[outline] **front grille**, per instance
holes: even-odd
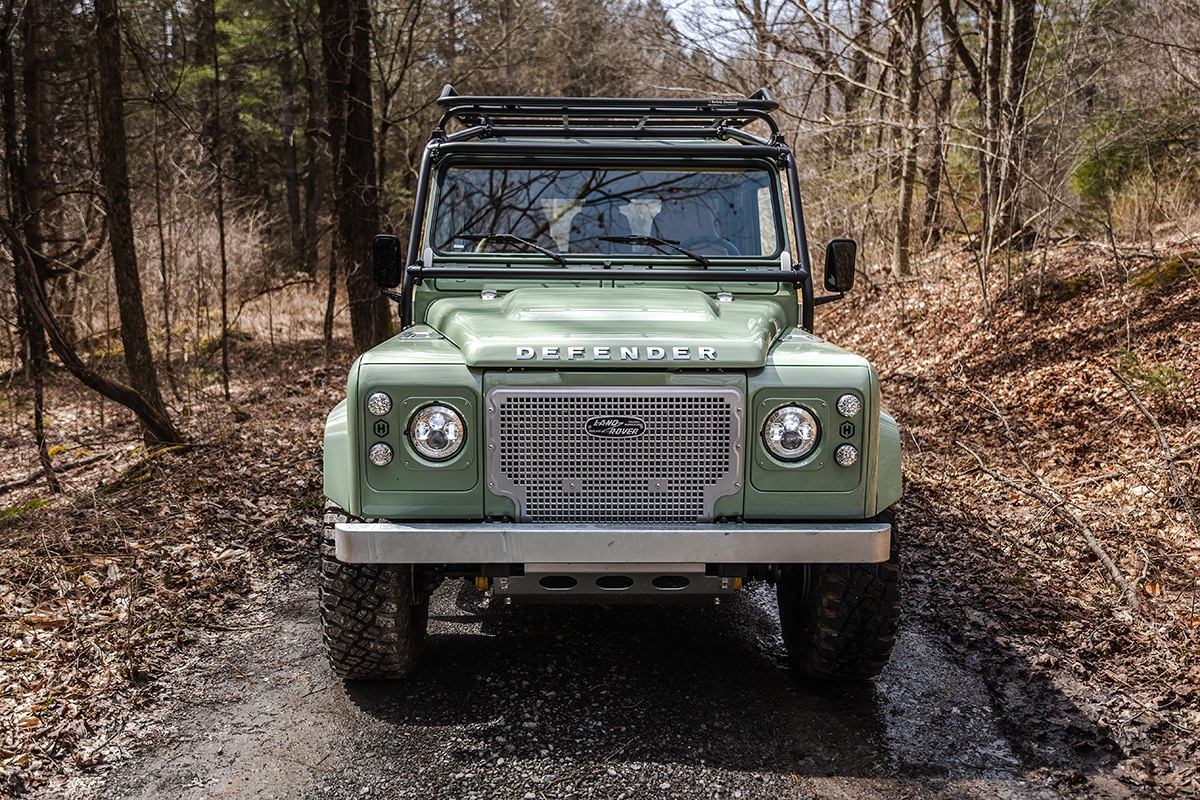
[[[716,499],[737,492],[741,473],[744,403],[741,391],[730,387],[576,388],[500,388],[489,391],[487,422],[489,484],[492,491],[515,500],[518,520],[541,522],[711,522]]]

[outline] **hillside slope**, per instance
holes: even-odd
[[[976,254],[944,251],[920,266],[920,277],[898,281],[868,278],[846,301],[828,306],[817,322],[819,334],[870,357],[881,374],[885,405],[898,418],[903,437],[906,495],[902,505],[910,605],[937,622],[949,642],[982,671],[1026,761],[1087,793],[1168,796],[1200,790],[1196,731],[1200,729],[1199,480],[1200,448],[1200,254],[1176,248],[1121,251],[1078,241],[988,265],[989,313],[985,316]],[[1114,775],[1120,784],[1102,786],[1087,778],[1098,772]]]

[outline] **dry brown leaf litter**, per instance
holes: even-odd
[[[1113,774],[1122,791],[1144,796],[1185,796],[1200,790],[1197,773],[1200,534],[1189,528],[1185,506],[1200,494],[1200,280],[1191,277],[1168,287],[1136,288],[1127,279],[1171,252],[1118,260],[1100,246],[1079,243],[1053,248],[1038,301],[998,271],[989,286],[992,316],[984,318],[972,255],[945,250],[923,265],[918,279],[864,286],[843,303],[822,308],[818,332],[871,358],[881,372],[885,401],[902,426],[907,487],[903,520],[911,599],[960,657],[986,677],[1022,758],[1062,788],[1097,794],[1096,773]],[[46,497],[43,482],[11,488],[34,468],[32,438],[12,410],[0,451],[0,669],[0,792],[52,783],[68,773],[95,768],[110,754],[110,743],[153,694],[167,658],[205,628],[224,630],[253,625],[252,608],[308,553],[320,508],[320,428],[324,415],[343,391],[347,356],[327,362],[317,345],[262,352],[249,345],[235,375],[233,408],[222,402],[215,384],[187,389],[185,418],[197,447],[148,459],[127,419],[60,377],[50,383],[59,465],[96,459],[63,473],[67,497]],[[978,452],[990,470],[1025,487],[1050,486],[1089,528],[1137,594],[1137,609],[1130,608],[1082,536],[1048,507],[978,469],[963,447]],[[1160,423],[1188,484],[1188,499],[1173,493],[1157,436],[1110,370],[1125,376]]]
[[[881,373],[885,403],[898,418],[904,440],[905,511],[910,587],[953,644],[985,674],[1025,761],[1101,797],[1110,791],[1087,786],[1087,774],[1105,770],[1117,776],[1124,791],[1144,796],[1193,796],[1200,791],[1200,667],[1196,664],[1200,639],[1200,535],[1188,514],[1200,501],[1200,280],[1191,275],[1166,287],[1137,279],[1173,256],[1170,248],[1119,259],[1101,245],[1077,243],[1051,248],[1040,299],[1019,285],[1019,263],[1006,289],[1002,263],[989,284],[991,315],[985,318],[972,254],[945,252],[923,265],[920,278],[870,287],[817,321],[823,335],[870,357]],[[1121,375],[1161,426],[1186,492],[1176,490],[1158,435],[1116,376]],[[1086,538],[1085,527],[1136,595],[1132,608]],[[986,471],[969,454],[980,453]]]
[[[0,529],[0,794],[52,783],[68,773],[95,767],[106,758],[110,741],[152,696],[167,657],[193,640],[200,629],[237,629],[281,574],[291,574],[297,557],[306,557],[321,512],[320,431],[325,414],[343,391],[348,359],[343,355],[328,365],[318,344],[242,363],[234,387],[234,409],[222,402],[216,384],[191,399],[191,449],[148,455],[137,446],[130,422],[108,408],[109,428],[79,427],[73,435],[92,444],[117,441],[112,459],[63,476],[73,494],[44,497],[44,483],[12,490],[0,497],[6,508]],[[25,450],[26,462],[8,470],[21,475],[33,464],[31,436],[9,432],[3,451]],[[54,379],[49,406],[73,391],[66,376]]]

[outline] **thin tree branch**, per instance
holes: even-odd
[[[987,467],[979,454],[960,441],[955,441],[956,445],[970,455],[976,461],[979,471],[991,477],[999,483],[1039,502],[1058,518],[1081,533],[1093,554],[1098,558],[1118,586],[1134,618],[1138,619],[1141,615],[1141,606],[1134,586],[1129,583],[1093,532],[1068,502],[1042,478],[1031,472],[1031,476],[1039,483],[1040,491],[1013,480]],[[1028,472],[1028,464],[1022,459],[1023,464]]]
[[[1157,434],[1162,452],[1167,465],[1169,478],[1178,498],[1183,505],[1194,532],[1200,536],[1200,524],[1195,507],[1179,473],[1176,467],[1177,456],[1174,452],[1161,426],[1156,418],[1145,406],[1128,382],[1114,369],[1110,366],[1109,370],[1126,391],[1138,409],[1151,425]]]
[[[0,484],[0,494],[4,494],[14,489],[23,487],[34,483],[45,474],[44,469],[40,468],[29,473],[23,478],[8,483]],[[57,472],[65,472],[74,470],[112,457],[116,453],[104,453],[95,455],[68,464],[56,466]]]

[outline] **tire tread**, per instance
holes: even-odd
[[[351,564],[337,561],[334,542],[334,525],[351,519],[341,509],[331,506],[326,509],[322,533],[318,594],[324,641],[331,668],[342,680],[379,680],[405,677],[415,667],[424,645],[428,613],[428,599],[413,604],[413,571],[409,565]]]

